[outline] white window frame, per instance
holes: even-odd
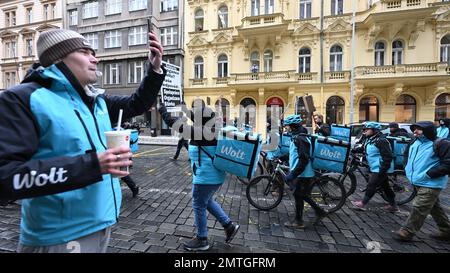
[[[311,18],[312,9],[311,0],[300,0],[300,19],[306,19]]]
[[[173,11],[178,9],[178,0],[161,0],[160,11],[161,12],[166,12]]]
[[[86,33],[83,35],[85,38],[90,44],[94,50],[97,50],[98,48],[98,33]]]
[[[194,60],[194,78],[197,79],[203,79],[204,77],[204,61],[203,57],[199,56],[197,56]],[[200,59],[201,57],[201,62],[197,61],[199,57]]]
[[[260,13],[260,0],[251,0],[251,16],[258,16]]]
[[[223,54],[220,54],[218,58],[218,78],[221,78],[228,77],[228,59],[227,55]],[[223,56],[225,56],[225,59],[223,60],[221,60],[222,55]]]
[[[218,11],[218,29],[228,28],[228,7],[224,5],[220,7]]]
[[[374,50],[375,58],[374,62],[375,61],[374,65],[377,66],[384,66],[385,62],[385,50],[386,46],[384,42],[383,42],[380,41],[375,43],[375,48]],[[383,48],[381,49],[377,49],[377,44],[379,44],[379,43],[383,44]]]
[[[78,25],[78,12],[75,8],[74,10],[69,10],[69,26],[74,26]]]
[[[96,1],[92,1],[83,4],[83,19],[92,18],[98,17],[98,2]]]
[[[105,48],[118,48],[122,46],[121,31],[122,30],[112,30],[110,31],[106,31],[105,34],[105,38],[104,40],[105,44]]]
[[[14,86],[16,84],[16,80],[17,76],[15,71],[8,71],[10,72],[5,72],[4,75],[5,79],[4,83],[5,85],[5,89],[7,89]]]
[[[146,26],[138,26],[136,27],[132,27],[129,29],[128,42],[130,46],[146,44],[147,43],[147,39],[146,39],[148,31]]]
[[[55,19],[56,17],[56,3],[50,3],[50,9],[51,19]]]
[[[26,11],[27,23],[32,23],[33,19],[33,11],[32,7],[28,7],[27,9],[26,7]]]
[[[161,42],[163,46],[176,45],[177,43],[178,37],[177,26],[170,26],[172,27],[161,28]]]
[[[33,39],[31,38],[26,38],[25,40],[25,44],[26,56],[33,56]]]
[[[104,84],[111,85],[116,84],[120,84],[121,80],[121,64],[119,63],[110,63],[105,65],[105,75]]]
[[[5,58],[13,58],[18,57],[17,54],[17,42],[15,41],[9,41],[5,42]]]
[[[273,14],[274,12],[274,7],[275,9],[274,4],[275,6],[274,1],[275,0],[265,0],[265,14]]]
[[[5,23],[6,27],[16,26],[15,25],[17,24],[16,15],[16,10],[12,10],[10,11],[6,11],[5,14]]]
[[[392,44],[392,65],[399,65],[403,64],[404,60],[403,59],[403,55],[404,45],[403,41],[399,40],[395,40]],[[394,48],[394,43],[398,41],[401,42],[402,47],[400,48]],[[399,60],[400,58],[400,62]]]
[[[341,46],[337,45],[333,45],[330,49],[330,71],[333,72],[338,71],[342,71],[343,65],[343,49]],[[340,52],[331,52],[331,49],[336,46],[338,46],[342,49],[341,50]]]
[[[135,11],[140,10],[147,9],[147,0],[129,0],[129,11]]]
[[[299,73],[309,73],[311,69],[311,49],[304,47],[306,48],[301,48],[299,52]],[[304,49],[308,49],[309,50],[309,54],[301,54],[300,51]],[[309,64],[308,66],[308,70],[306,65],[307,63]],[[303,65],[300,65],[301,64]]]
[[[447,44],[442,44],[442,41],[440,46],[441,50],[440,49],[441,55],[440,62],[444,62],[450,65],[450,42]],[[441,41],[446,37],[448,36],[450,40],[450,35],[445,35],[441,40]]]
[[[122,0],[106,0],[105,7],[105,15],[109,15],[118,14],[122,12]]]
[[[144,76],[144,61],[133,61],[128,63],[128,83],[132,84],[136,84],[141,82],[143,80]],[[139,76],[140,74],[140,78]]]
[[[331,3],[331,15],[339,15],[343,14],[343,0],[332,0]]]
[[[264,58],[264,72],[269,72],[273,71],[273,51],[269,49],[264,51],[263,60]]]
[[[195,11],[194,21],[195,27],[195,31],[200,31],[204,30],[204,13],[203,9],[199,9]],[[200,26],[200,30],[199,28]]]

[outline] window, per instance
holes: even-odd
[[[122,9],[122,1],[120,0],[107,0],[106,3],[106,9],[105,14],[108,15],[121,13]]]
[[[272,71],[273,59],[273,54],[271,50],[266,50],[264,53],[264,71],[266,72],[270,72]]]
[[[344,117],[345,103],[343,99],[337,96],[332,96],[327,100],[326,105],[326,123],[331,124],[333,123],[338,124],[343,124],[344,122]]]
[[[176,45],[178,40],[177,30],[177,26],[173,26],[173,27],[162,28],[161,31],[161,41],[163,45],[163,46],[172,45]]]
[[[26,48],[26,56],[33,56],[33,39],[30,38],[25,40]]]
[[[163,57],[163,61],[164,61],[171,64],[176,64],[175,59],[175,57],[173,56],[164,55]]]
[[[128,77],[128,83],[140,83],[142,80],[144,76],[144,61],[134,61],[136,62],[131,62],[129,63],[128,72],[129,70]]]
[[[176,10],[178,9],[178,0],[161,0],[161,12],[164,12]]]
[[[254,129],[256,126],[256,103],[253,99],[249,98],[244,98],[240,103],[240,115],[239,115],[241,119],[243,118],[245,119],[240,121],[253,127]]]
[[[104,84],[120,84],[120,76],[121,64],[119,63],[113,63],[111,64],[106,64],[105,67],[105,73]]]
[[[450,118],[450,94],[445,93],[438,96],[435,101],[435,120],[438,120],[444,118]]]
[[[377,42],[375,45],[375,66],[384,66],[385,45],[383,42]]]
[[[195,79],[203,79],[204,75],[204,67],[203,58],[199,56],[195,58],[194,65],[194,70],[195,76],[194,74]]]
[[[259,72],[260,61],[259,58],[259,53],[256,51],[255,51],[251,53],[250,62],[251,60],[251,67],[256,67],[256,71],[250,71],[254,73],[256,72]]]
[[[118,30],[115,30],[111,31],[107,31],[105,34],[105,48],[108,48],[121,47],[121,32]]]
[[[133,11],[145,9],[147,8],[147,0],[129,0],[129,11]]]
[[[311,0],[300,0],[300,19],[304,19],[311,18]]]
[[[97,50],[98,48],[98,34],[96,33],[86,33],[88,34],[84,34],[84,36],[86,39],[90,44],[94,50]]]
[[[301,117],[303,121],[306,126],[312,126],[312,118],[311,120],[312,115],[308,112],[307,113],[306,108],[303,100],[300,96],[297,100],[297,106],[295,110],[295,113],[301,116]]]
[[[265,14],[270,14],[274,13],[274,0],[265,0]]]
[[[26,13],[27,23],[32,23],[33,21],[33,15],[31,6],[30,8],[28,8],[26,9]]]
[[[218,58],[218,76],[219,78],[223,78],[228,76],[228,60],[226,55],[225,54],[221,54]]]
[[[48,20],[50,15],[49,12],[50,14],[49,8],[50,10],[48,3],[46,6],[45,4],[43,9],[44,15],[44,20]]]
[[[200,9],[195,12],[195,31],[202,31],[203,29],[204,18],[204,14],[202,9]]]
[[[57,4],[53,3],[51,5],[50,3],[51,19],[57,18],[56,17],[56,5]]]
[[[13,58],[17,57],[16,50],[16,41],[9,41],[5,43],[5,58]]]
[[[89,18],[98,17],[98,2],[96,1],[92,2],[88,2],[83,5],[83,19]]]
[[[227,28],[228,26],[228,8],[225,6],[223,6],[219,8],[218,13],[218,28],[220,29]]]
[[[259,14],[260,3],[259,0],[251,0],[251,16],[258,16]]]
[[[330,71],[342,71],[342,58],[343,56],[342,49],[339,45],[335,45],[331,48],[330,53]]]
[[[5,24],[7,27],[11,26],[15,26],[16,24],[16,11],[6,11],[5,14]]]
[[[400,95],[397,100],[396,102],[395,111],[395,122],[410,123],[415,123],[416,121],[416,103],[415,99],[411,96],[407,95]]]
[[[223,121],[225,123],[229,121],[230,117],[230,104],[228,100],[223,98],[220,99],[215,102],[215,108],[216,112],[221,112]]]
[[[4,84],[6,89],[7,89],[14,86],[16,82],[16,72],[5,72],[4,77],[5,75],[5,84]]]
[[[402,64],[403,60],[402,61],[403,49],[403,45],[401,41],[397,40],[393,42],[392,59],[392,65],[397,65]]]
[[[310,71],[311,54],[310,49],[306,48],[302,48],[299,52],[299,73],[309,73]]]
[[[441,40],[441,56],[440,61],[448,63],[450,66],[450,35],[445,35]]]
[[[134,27],[130,28],[129,33],[128,42],[130,46],[135,45],[147,44],[147,27],[145,26],[140,26],[138,27]]]
[[[78,23],[78,14],[77,10],[70,10],[69,13],[69,26],[76,26]]]
[[[361,99],[359,109],[359,122],[372,121],[378,121],[379,111],[379,103],[377,98],[373,96],[368,96]]]
[[[343,0],[332,0],[331,3],[331,15],[339,15],[343,14]]]
[[[56,16],[56,7],[55,9],[56,4],[54,3],[50,3],[52,4],[48,4],[44,5],[43,9],[44,15],[44,20],[50,20],[55,18]]]

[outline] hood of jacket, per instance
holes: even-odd
[[[430,121],[420,121],[410,126],[411,131],[414,132],[415,128],[418,127],[422,129],[423,131],[423,135],[428,139],[432,141],[433,141],[436,139],[437,135],[437,131],[435,125]]]

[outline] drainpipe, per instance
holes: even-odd
[[[355,29],[356,21],[355,23],[356,11],[356,0],[353,0],[353,6],[352,27],[352,48],[351,73],[351,84],[350,105],[350,123],[353,123],[354,109],[354,76],[355,56]]]
[[[323,84],[323,76],[324,72],[323,59],[323,35],[324,37],[323,28],[324,14],[323,9],[324,11],[324,0],[321,0],[321,4],[320,23],[320,83]],[[322,103],[323,105],[323,102]]]

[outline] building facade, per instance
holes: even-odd
[[[106,89],[109,94],[122,95],[129,95],[135,91],[145,74],[145,65],[148,59],[148,34],[147,19],[151,20],[155,32],[160,35],[162,44],[164,48],[164,60],[175,65],[182,66],[184,53],[182,49],[183,42],[182,38],[183,28],[183,23],[182,19],[183,1],[175,0],[127,0],[69,1],[66,6],[65,27],[79,32],[89,40],[96,50],[96,55],[100,62],[97,68],[104,74],[97,83],[100,88]],[[137,121],[145,121],[152,130],[152,135],[170,134],[170,129],[164,124],[154,107],[152,110],[137,119]]]
[[[223,115],[229,120],[238,117],[254,126],[258,132],[264,133],[267,120],[274,106],[282,107],[285,114],[300,113],[307,119],[304,104],[298,98],[307,94],[312,95],[317,110],[323,113],[328,123],[349,123],[351,113],[355,122],[368,120],[410,122],[421,120],[434,120],[438,117],[450,117],[450,0],[357,0],[355,22],[355,46],[352,50],[352,0],[237,0],[231,1],[187,0],[185,15],[185,100],[188,105],[196,98],[201,98],[210,106],[221,106],[230,105],[231,111]],[[354,106],[351,110],[351,79],[352,57],[354,57]],[[240,106],[254,105],[254,112],[250,114]]]
[[[36,43],[40,32],[53,28],[62,28],[62,18],[63,10],[62,1],[58,0],[29,0],[25,1],[11,0],[5,0],[0,2],[0,61],[0,91],[4,90],[17,84],[22,80],[31,64],[37,61]]]

